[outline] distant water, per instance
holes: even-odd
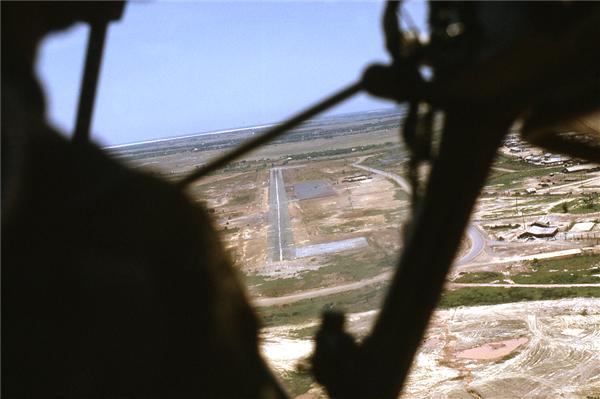
[[[247,127],[231,129],[227,130],[206,132],[182,136],[170,137],[150,140],[128,143],[110,146],[102,147],[105,149],[113,149],[126,147],[135,145],[156,143],[161,142],[183,139],[217,134],[234,132],[248,130],[259,129],[273,126],[276,124],[265,124],[267,125],[262,125]]]

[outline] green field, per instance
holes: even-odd
[[[592,193],[581,196],[583,197],[572,200],[563,202],[555,206],[551,210],[551,212],[558,213],[563,213],[582,214],[587,213],[600,212],[600,196],[596,193]]]
[[[338,255],[332,256],[331,260],[325,265],[316,270],[305,271],[300,273],[297,277],[274,279],[259,275],[254,275],[246,276],[246,282],[252,291],[271,297],[280,296],[313,288],[328,286],[333,286],[341,283],[359,281],[374,276],[391,269],[395,263],[395,258],[384,254],[377,257],[371,255],[368,260],[362,259],[362,256],[354,254],[355,255]]]
[[[486,182],[486,186],[501,185],[505,188],[513,188],[522,184],[527,179],[533,177],[538,177],[548,175],[552,173],[556,173],[561,171],[564,167],[537,167],[530,164],[528,169],[524,169],[513,172],[497,171],[498,170],[493,171],[491,175]]]
[[[523,288],[515,287],[511,288],[495,287],[467,287],[444,293],[438,305],[439,308],[449,308],[461,306],[467,306],[488,305],[514,302],[570,298],[581,297],[600,297],[600,288],[589,287],[579,288]]]
[[[467,273],[462,275],[458,278],[453,281],[459,283],[489,283],[493,281],[500,280],[506,278],[501,273],[495,272],[479,272],[475,273]]]
[[[263,320],[263,324],[267,327],[290,324],[298,324],[313,320],[319,319],[323,311],[335,309],[338,310],[352,312],[362,312],[379,308],[385,292],[387,285],[383,284],[366,287],[361,289],[310,299],[299,301],[291,304],[258,309],[259,314]]]

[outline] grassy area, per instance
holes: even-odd
[[[515,302],[541,300],[545,300],[580,297],[600,297],[600,288],[588,287],[566,288],[522,288],[484,287],[469,287],[447,292],[443,294],[438,304],[438,308],[448,308],[462,306],[469,306],[486,305]]]
[[[501,280],[505,277],[501,273],[495,272],[477,272],[475,273],[467,273],[462,275],[453,282],[460,283],[489,283],[497,280]]]
[[[387,285],[372,286],[361,289],[328,296],[309,299],[286,305],[257,309],[266,327],[290,324],[297,324],[319,319],[322,312],[326,310],[335,309],[350,312],[362,312],[379,308],[385,294]],[[444,292],[437,306],[441,309],[462,306],[472,306],[497,304],[526,301],[547,300],[581,297],[593,297],[600,298],[600,288],[591,287],[561,288],[524,288],[516,287],[512,288],[494,287],[470,287]],[[302,331],[302,336],[314,334],[314,326]]]
[[[546,204],[554,202],[560,200],[565,197],[563,195],[547,194],[542,195],[535,195],[523,197],[519,198],[518,203],[519,206],[524,205],[531,205]]]
[[[528,217],[537,216],[542,216],[547,215],[547,212],[543,211],[539,208],[529,207],[519,208],[519,213],[515,213],[514,209],[506,208],[502,211],[489,212],[485,214],[480,218],[483,220],[492,220],[496,221],[502,219],[512,219],[524,216]]]
[[[263,276],[256,275],[246,276],[246,283],[254,291],[266,296],[279,296],[288,294],[299,291],[347,282],[357,281],[374,276],[390,269],[395,263],[395,258],[386,255],[377,257],[374,254],[360,256],[354,255],[335,255],[328,264],[316,270],[302,272],[299,277],[294,278],[276,279],[269,280]]]
[[[528,178],[548,175],[551,173],[556,173],[562,170],[562,167],[540,167],[528,164],[528,168],[519,170],[514,172],[509,172],[494,170],[486,182],[486,186],[502,185],[506,188],[513,188],[521,184]]]
[[[292,154],[288,156],[288,159],[293,160],[302,160],[318,158],[327,157],[331,157],[339,155],[351,154],[357,152],[367,151],[388,146],[388,144],[377,144],[363,145],[355,147],[349,148],[339,148],[330,150],[316,151],[298,154]]]
[[[556,269],[561,270],[565,269],[573,271],[579,271],[594,266],[600,266],[600,255],[580,255],[565,258],[553,259],[543,259],[541,260],[537,259],[530,262],[529,266],[536,271],[544,271]]]
[[[516,157],[512,157],[502,154],[498,154],[495,161],[493,167],[496,167],[508,169],[516,171],[526,170],[530,170],[531,168],[536,166],[524,161],[523,161]]]
[[[528,274],[525,273],[517,275],[512,278],[516,283],[525,284],[572,284],[595,283],[600,283],[600,277],[592,276],[591,273],[600,274],[600,268],[596,268],[595,270],[588,271],[588,273],[583,273],[579,274],[560,272],[548,272]]]
[[[347,222],[341,224],[331,225],[321,225],[317,226],[317,228],[321,234],[327,235],[331,234],[340,233],[350,233],[355,231],[365,226],[365,222],[361,219],[351,220]]]
[[[280,325],[305,323],[310,320],[319,319],[323,311],[334,309],[351,312],[362,312],[379,308],[385,292],[386,285],[381,285],[371,286],[360,289],[327,296],[299,301],[288,305],[276,306],[265,308],[259,308],[258,312],[262,319],[264,325],[268,327]]]
[[[321,311],[333,308],[354,312],[366,311],[378,308],[386,289],[384,284],[377,286],[371,286],[356,290],[297,302],[292,304],[259,309],[264,321],[267,326],[302,323],[319,318]],[[525,301],[579,297],[600,297],[600,288],[590,287],[539,288],[469,287],[446,292],[442,296],[438,307],[445,308],[460,306],[470,306]],[[517,283],[559,283],[564,281],[556,276],[572,274],[589,278],[594,278],[591,274],[600,274],[600,255],[591,255],[560,259],[556,259],[532,262],[533,272],[528,274],[522,273],[512,277]],[[493,272],[468,273],[455,281],[466,283],[490,282],[502,278],[502,274]],[[369,273],[369,268],[349,267],[348,273],[353,273],[352,278],[357,280],[365,277],[359,273]],[[565,276],[565,283],[592,282],[580,280],[569,281]],[[309,335],[314,331],[312,327],[300,334]],[[342,258],[340,264],[328,267],[339,267],[345,261]],[[286,280],[274,280],[274,282],[281,284]],[[313,275],[316,280],[319,275],[317,270]]]
[[[520,273],[510,277],[515,283],[524,284],[569,284],[600,283],[600,278],[593,275],[600,275],[600,255],[587,255],[561,259],[535,260],[529,263],[532,272]],[[501,273],[493,272],[477,272],[475,273],[467,273],[462,275],[453,282],[458,283],[488,283],[506,278]]]
[[[487,230],[494,231],[504,231],[516,229],[521,227],[521,225],[517,223],[509,223],[507,224],[500,224],[489,226],[485,226],[483,227]]]
[[[215,190],[219,190],[220,192],[233,189],[237,189],[250,181],[257,181],[259,174],[265,172],[249,171],[245,173],[240,173],[240,171],[222,171],[214,175],[224,176],[218,180],[201,184],[197,184],[193,186],[192,194],[199,196],[208,191]]]
[[[524,284],[570,284],[593,283],[600,283],[600,277],[594,276],[600,274],[600,255],[585,255],[561,259],[537,260],[530,262],[532,273],[521,273],[512,277],[513,281]]]
[[[379,308],[385,292],[385,285],[374,287],[366,287],[362,289],[333,295],[300,301],[292,304],[258,309],[266,326],[272,326],[302,323],[319,318],[322,311],[334,308],[350,312],[362,312]],[[437,306],[442,309],[463,306],[470,306],[487,305],[526,301],[547,300],[580,297],[593,297],[600,298],[600,288],[591,287],[563,288],[524,288],[516,287],[512,288],[494,287],[470,287],[444,292]],[[313,328],[307,329],[306,334],[314,332]]]
[[[221,173],[244,172],[253,170],[257,172],[261,170],[266,168],[271,165],[271,160],[267,159],[262,159],[258,160],[244,160],[233,162],[228,163],[221,171],[215,172],[215,174]]]
[[[312,161],[310,167],[305,167],[290,169],[284,171],[284,180],[287,182],[297,182],[311,180],[324,180],[333,183],[342,178],[350,174],[355,174],[356,170],[350,166],[353,157],[345,157],[337,159],[318,161]],[[302,164],[302,162],[296,162],[296,164]]]
[[[556,205],[551,210],[551,212],[558,213],[566,213],[579,214],[596,212],[600,212],[600,196],[596,193],[591,193],[585,195],[581,197],[570,201],[566,201]]]
[[[228,202],[227,204],[228,206],[243,205],[252,202],[256,200],[256,190],[241,190],[236,192]]]
[[[361,164],[378,169],[388,170],[393,167],[397,167],[402,164],[406,161],[406,157],[405,152],[401,146],[396,144],[396,145],[390,143],[387,149],[375,155],[365,159]]]

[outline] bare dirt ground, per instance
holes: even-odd
[[[600,299],[570,299],[460,308],[436,311],[413,364],[408,380],[401,397],[407,398],[594,398],[600,396]],[[294,360],[309,356],[313,349],[312,340],[294,338],[294,332],[307,328],[315,323],[307,323],[300,325],[271,328],[264,331],[263,349],[273,367],[283,374],[293,372],[295,365]],[[377,313],[370,312],[348,315],[350,330],[363,337]],[[319,398],[324,394],[314,385],[309,391],[310,397]]]
[[[472,397],[499,398],[524,397],[528,398],[579,397],[583,398],[600,394],[600,301],[596,299],[575,299],[571,300],[545,301],[464,308],[436,312],[414,366],[403,397],[434,397],[467,398]],[[504,344],[506,350],[493,354],[494,350],[485,346]],[[426,392],[433,386],[436,392],[433,396]],[[488,359],[479,359],[484,355]]]

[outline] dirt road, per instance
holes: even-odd
[[[360,288],[389,280],[392,276],[392,272],[385,272],[370,278],[355,282],[334,286],[304,291],[299,293],[276,297],[269,297],[259,298],[254,300],[254,306],[263,307],[287,304],[307,299],[330,295],[348,291],[360,289]]]
[[[528,255],[504,257],[500,259],[491,260],[483,262],[464,264],[460,266],[460,271],[466,271],[474,269],[478,269],[484,266],[487,266],[499,264],[536,260],[570,257],[586,253],[586,249],[575,248],[570,249]]]

